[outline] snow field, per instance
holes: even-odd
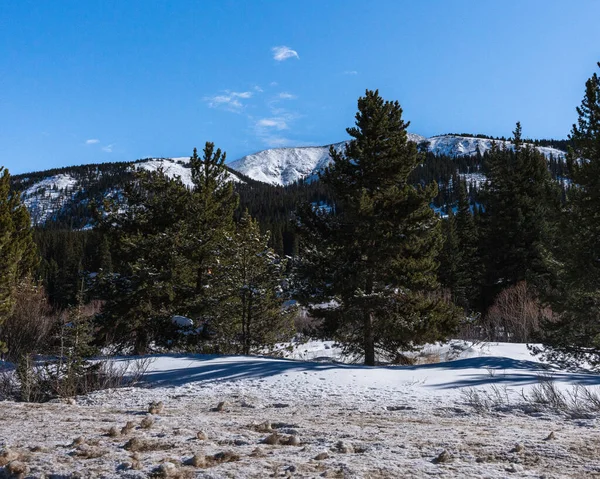
[[[520,477],[572,478],[600,474],[599,439],[596,416],[575,417],[538,408],[506,407],[481,412],[470,405],[467,392],[500,389],[510,397],[506,405],[523,403],[522,396],[539,382],[540,375],[552,374],[557,385],[567,391],[574,383],[592,387],[599,382],[595,375],[552,370],[531,356],[525,345],[496,343],[473,344],[457,341],[444,345],[430,345],[425,352],[442,362],[414,366],[369,368],[360,365],[249,357],[185,355],[156,355],[146,375],[147,386],[103,391],[78,398],[75,404],[62,403],[42,404],[0,403],[0,445],[22,455],[34,478],[50,473],[67,475],[78,471],[86,477],[147,477],[165,461],[173,463],[180,477],[221,478],[301,477],[380,478],[417,477],[489,478]],[[333,342],[313,342],[291,345],[288,356],[342,359],[341,352]],[[195,455],[213,456],[220,453],[232,453],[235,460],[200,468],[185,464]],[[164,408],[149,429],[141,426],[151,401],[163,401]],[[134,436],[144,445],[137,455],[141,470],[130,469],[133,452],[123,447]],[[135,425],[128,433],[109,436],[112,426],[119,430],[130,420]],[[273,445],[262,442],[275,431],[280,442]],[[132,358],[120,358],[117,363],[128,366]],[[82,435],[85,445],[70,445]],[[299,445],[285,445],[292,436]],[[199,430],[207,439],[197,439]]]

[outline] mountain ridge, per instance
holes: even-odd
[[[160,168],[171,178],[179,177],[186,186],[191,187],[191,178],[188,156],[175,158],[147,158],[130,162],[108,163],[59,168],[13,176],[14,187],[19,190],[35,224],[43,224],[54,217],[60,212],[80,202],[84,190],[97,189],[96,199],[100,200],[105,197],[113,195],[119,184],[131,177],[135,171],[141,169],[154,171]],[[256,181],[275,186],[286,186],[302,180],[312,182],[324,168],[330,164],[329,148],[333,146],[337,151],[342,151],[348,141],[343,141],[323,146],[283,147],[264,150],[248,155],[226,164],[232,180],[241,184]],[[472,136],[444,135],[427,138],[420,135],[409,133],[409,140],[418,144],[421,148],[435,154],[458,158],[483,154],[491,148],[492,142],[512,148],[510,141],[496,140]],[[566,152],[551,147],[534,146],[547,157],[562,158]],[[111,180],[111,175],[122,178],[121,182]]]

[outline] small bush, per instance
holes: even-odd
[[[543,320],[551,320],[553,316],[551,309],[542,306],[525,281],[521,281],[515,285],[507,288],[500,292],[493,304],[489,309],[486,315],[486,325],[491,339],[522,343],[528,342],[535,338],[540,332],[540,325]]]
[[[35,353],[43,353],[48,344],[51,332],[57,321],[57,316],[53,313],[43,288],[30,279],[26,279],[20,283],[16,289],[13,308],[12,312],[0,326],[0,342],[6,343],[6,352],[3,358],[7,361],[15,363],[24,355]]]

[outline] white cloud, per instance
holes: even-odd
[[[281,147],[287,146],[294,143],[293,141],[289,139],[284,137],[268,135],[261,138],[265,145],[272,148]]]
[[[229,111],[238,112],[243,109],[244,105],[239,99],[249,99],[253,96],[253,92],[248,91],[242,92],[237,92],[225,91],[224,94],[205,97],[204,100],[207,101],[210,108],[216,108],[221,107]]]
[[[89,139],[85,141],[86,145],[90,145],[99,143],[101,141],[98,139]]]
[[[344,75],[356,75],[359,73],[355,70],[348,70],[343,72]]]
[[[296,96],[287,92],[282,92],[277,96],[281,99],[295,99],[296,97]]]
[[[286,46],[277,46],[272,48],[273,58],[277,61],[283,61],[290,58],[295,58],[299,59],[299,56],[297,52]]]
[[[277,86],[278,86],[278,82],[274,81],[273,80],[270,84],[270,86],[274,87]]]
[[[106,152],[107,153],[112,153],[114,144],[109,144],[111,145],[107,145],[103,147],[102,146],[102,151]]]
[[[289,129],[285,119],[281,118],[274,117],[272,118],[264,118],[259,120],[256,125],[260,128],[274,128],[278,130],[282,130]]]

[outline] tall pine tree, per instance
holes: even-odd
[[[547,359],[571,365],[578,365],[585,361],[596,369],[600,368],[600,283],[600,175],[600,79],[596,73],[586,81],[584,99],[577,109],[578,123],[573,125],[570,137],[572,145],[567,158],[569,173],[573,186],[569,189],[563,215],[559,270],[559,288],[551,299],[553,309],[559,316],[559,322],[546,324],[546,333],[544,341],[547,347],[545,351]]]
[[[159,344],[169,338],[170,317],[178,312],[184,294],[182,268],[177,252],[182,242],[182,231],[186,216],[186,208],[189,203],[190,193],[179,180],[168,178],[162,170],[152,172],[138,171],[136,180],[125,188],[126,208],[122,209],[122,205],[107,205],[98,215],[98,229],[109,241],[112,249],[111,262],[115,272],[109,269],[102,272],[98,277],[97,291],[106,302],[99,320],[101,328],[100,333],[108,343],[133,347],[135,353],[140,354],[146,353],[151,342]]]
[[[21,202],[19,194],[11,190],[10,177],[8,170],[0,166],[0,324],[11,314],[14,304],[14,298],[15,290],[20,280],[30,274],[37,261],[36,247],[33,241],[30,216],[26,208]]]
[[[384,101],[377,91],[367,91],[364,97],[359,98],[355,127],[346,130],[352,138],[342,154],[331,149],[332,164],[322,174],[322,180],[331,191],[336,203],[335,214],[307,205],[300,210],[299,218],[304,242],[300,272],[305,301],[313,305],[312,314],[325,320],[325,326],[352,351],[363,354],[365,364],[374,366],[378,349],[394,355],[401,348],[411,348],[421,343],[443,339],[453,330],[457,321],[455,311],[436,294],[438,290],[436,257],[442,245],[439,219],[428,205],[437,193],[436,183],[423,187],[413,187],[409,181],[409,176],[422,160],[414,143],[408,141],[406,130],[409,124],[402,119],[402,110],[398,102]]]
[[[540,293],[546,290],[552,283],[550,250],[552,246],[554,226],[557,211],[559,195],[556,185],[551,178],[545,157],[530,145],[522,143],[521,126],[517,123],[512,142],[514,148],[493,146],[486,161],[487,173],[487,182],[482,193],[483,212],[480,218],[482,256],[485,268],[480,308],[484,313],[500,291],[525,280]]]
[[[215,149],[214,143],[206,142],[201,159],[194,148],[190,162],[193,186],[190,200],[186,207],[186,220],[182,235],[183,241],[178,253],[187,269],[185,312],[197,321],[207,325],[215,318],[219,303],[221,283],[214,280],[214,273],[226,253],[224,247],[226,239],[232,235],[235,229],[234,212],[238,204],[238,196],[225,166],[226,154],[219,149]]]

